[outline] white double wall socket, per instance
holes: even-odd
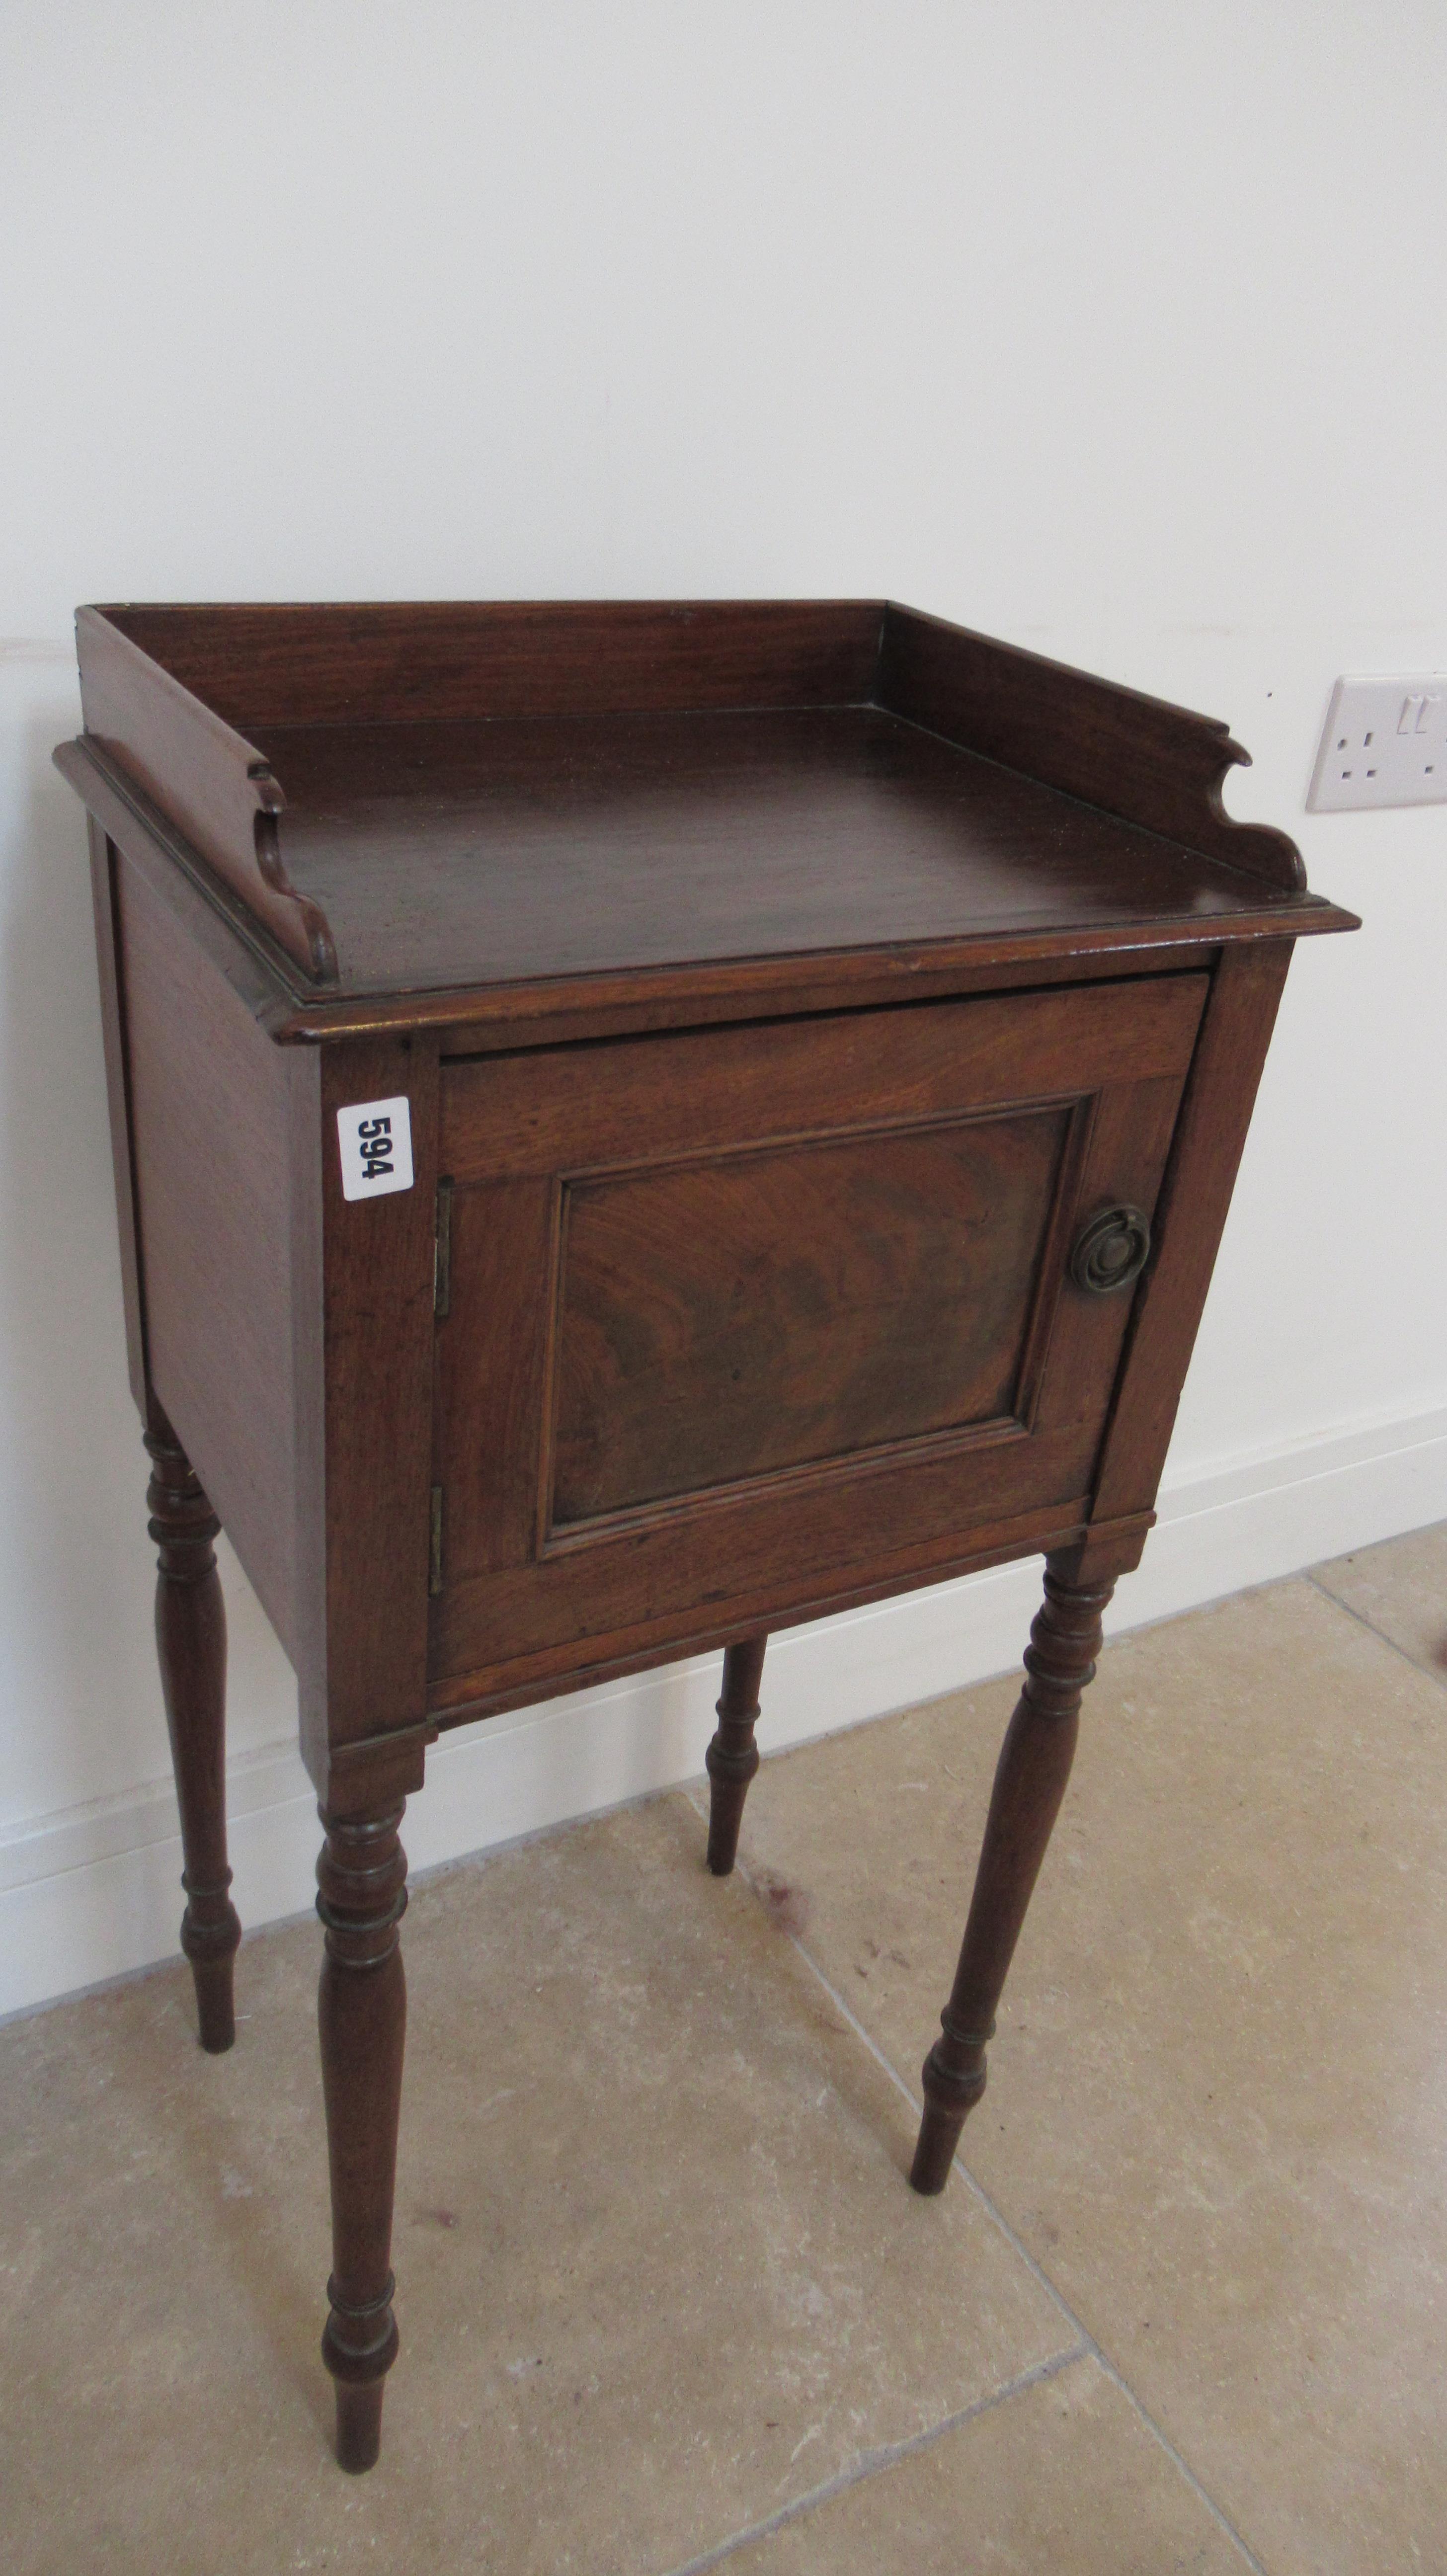
[[[1308,811],[1337,811],[1422,804],[1447,800],[1447,674],[1343,677],[1336,682],[1307,801]]]

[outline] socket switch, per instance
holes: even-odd
[[[1421,804],[1447,800],[1447,673],[1410,676],[1345,677],[1337,679],[1307,801],[1309,811],[1336,811]]]

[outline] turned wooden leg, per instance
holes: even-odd
[[[371,1816],[344,1816],[321,1809],[326,1836],[317,1867],[317,1909],[325,1928],[325,1954],[319,1990],[319,2027],[330,2162],[334,2268],[328,2284],[330,2311],[322,2341],[323,2357],[336,2382],[337,2458],[344,2469],[357,2473],[373,2466],[379,2453],[383,2383],[398,2351],[390,2252],[405,2026],[405,1985],[398,1927],[406,1905],[406,1857],[398,1838],[402,1802]]]
[[[241,1927],[228,1893],[231,1877],[226,1850],[224,1759],[226,1632],[224,1604],[212,1544],[220,1525],[174,1433],[159,1415],[144,1441],[154,1465],[148,1489],[149,1533],[159,1548],[155,1619],[158,1654],[180,1814],[186,1902],[179,1942],[193,1969],[201,2045],[212,2054],[226,2051],[234,2042],[233,1963]]]
[[[924,2112],[910,2180],[921,2194],[942,2192],[964,2121],[986,2088],[986,2047],[993,2034],[996,2008],[1070,1772],[1076,1742],[1081,1694],[1094,1673],[1103,1613],[1114,1587],[1074,1588],[1057,1579],[1047,1559],[1044,1603],[1033,1624],[1025,1658],[1026,1677],[999,1758],[968,1921],[951,1996],[942,2015],[942,2036],[934,2045],[923,2069]]]
[[[753,1731],[759,1714],[758,1693],[767,1639],[766,1634],[738,1640],[725,1650],[722,1692],[715,1709],[720,1722],[704,1759],[711,1783],[707,1865],[715,1875],[728,1875],[734,1868],[745,1798],[760,1761]]]

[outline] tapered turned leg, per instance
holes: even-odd
[[[193,1970],[201,2044],[210,2053],[222,2053],[234,2042],[233,1963],[241,1927],[228,1893],[232,1874],[227,1863],[224,1772],[226,1629],[224,1605],[212,1544],[220,1525],[174,1433],[159,1415],[144,1441],[154,1465],[148,1489],[150,1535],[158,1547],[156,1638],[181,1822],[186,1898],[180,1941]]]
[[[986,2088],[985,2050],[993,2033],[996,2008],[1071,1769],[1082,1693],[1094,1673],[1103,1615],[1114,1587],[1072,1588],[1056,1578],[1047,1559],[1044,1603],[1034,1622],[1024,1660],[1027,1673],[998,1764],[969,1916],[951,1996],[942,2016],[942,2031],[923,2067],[924,2112],[910,2180],[921,2194],[943,2191],[964,2121]]]
[[[356,2473],[372,2467],[379,2453],[383,2383],[398,2351],[390,2252],[405,2026],[405,1986],[398,1926],[406,1905],[406,1858],[396,1833],[404,1807],[399,1803],[372,1816],[343,1816],[321,1809],[326,1837],[318,1863],[318,1912],[325,1927],[325,1954],[319,1990],[319,2025],[331,2177],[334,2261],[321,2353],[336,2382],[337,2456],[342,2468]]]
[[[720,1722],[704,1759],[711,1783],[707,1865],[715,1875],[728,1875],[734,1867],[746,1793],[761,1761],[753,1733],[759,1713],[758,1693],[768,1636],[757,1635],[734,1642],[725,1651],[722,1692],[715,1709]]]

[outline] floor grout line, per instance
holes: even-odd
[[[1303,1569],[1302,1577],[1321,1597],[1347,1616],[1417,1672],[1435,1683],[1438,1688],[1447,1691],[1447,1675],[1424,1662],[1380,1628],[1363,1613],[1329,1589],[1311,1569]]]
[[[1257,2576],[1268,2576],[1263,2564],[1207,2489],[1052,2279],[1029,2250],[959,2153],[953,2161],[969,2190],[1080,2339],[1081,2345],[1099,2364],[1134,2409],[1143,2424]],[[917,2117],[922,2116],[923,2105],[861,2023],[798,1937],[788,1936],[821,1986],[859,2035]]]
[[[969,2405],[896,2443],[875,2446],[828,2480],[670,2571],[670,2576],[703,2576],[743,2547],[770,2536],[872,2476],[937,2444],[951,2433],[1057,2375],[1072,2364],[1089,2356],[1085,2342],[1080,2342],[1036,2364]]]
[[[1077,2336],[1080,2353],[1094,2358],[1136,2413],[1143,2425],[1256,2576],[1268,2576],[1263,2564],[1057,2286],[1029,2250],[959,2153],[952,2162],[973,2196]],[[796,1933],[786,1936],[812,1975],[917,2118],[922,2116],[922,2103]],[[694,2576],[736,2545],[732,2540],[714,2554],[673,2572],[673,2576]],[[758,1890],[746,1863],[736,1862],[737,1873],[757,1899]],[[703,1822],[707,1811],[689,1789],[684,1794]]]

